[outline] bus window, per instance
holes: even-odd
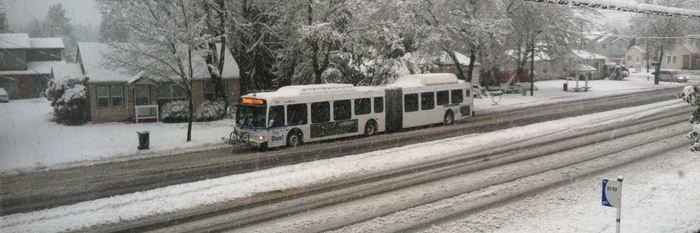
[[[437,105],[439,106],[449,104],[449,91],[438,91],[437,94]]]
[[[284,106],[271,106],[269,110],[269,116],[268,125],[270,120],[274,122],[273,123],[270,127],[277,127],[284,126]]]
[[[463,101],[463,90],[459,89],[457,90],[452,90],[452,92],[451,99],[453,104],[458,103],[462,103]]]
[[[239,105],[236,111],[236,124],[241,126],[260,127],[267,127],[265,120],[265,111],[266,107],[261,105],[257,106],[247,105]]]
[[[289,123],[288,123],[290,126],[303,125],[307,124],[308,115],[307,114],[307,105],[305,104],[293,104],[287,106],[287,114]]]
[[[424,92],[426,93],[421,93],[421,110],[427,110],[434,109],[435,105],[434,94],[433,92]]]
[[[363,115],[371,113],[371,99],[369,98],[362,98],[360,99],[355,99],[354,102],[354,107],[355,115]]]
[[[351,101],[349,100],[339,100],[333,102],[333,111],[334,119],[335,121],[342,120],[346,120],[351,119]]]
[[[377,113],[382,113],[384,109],[384,101],[383,97],[375,97],[374,100],[374,112]]]
[[[417,92],[416,94],[410,94],[404,95],[404,111],[407,112],[411,112],[418,111],[419,107],[418,96]]]
[[[330,121],[330,103],[328,102],[316,102],[311,104],[311,123],[315,123],[328,122]]]

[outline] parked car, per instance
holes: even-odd
[[[0,102],[9,102],[9,96],[7,92],[2,88],[0,88]]]
[[[672,82],[688,82],[689,78],[689,75],[685,74],[683,74],[679,71],[661,70],[659,72],[659,81]],[[656,72],[652,72],[652,74],[656,75]]]

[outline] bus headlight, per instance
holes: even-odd
[[[257,138],[261,141],[264,141],[265,137],[264,136],[260,136]]]

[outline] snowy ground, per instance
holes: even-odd
[[[229,119],[213,122],[193,123],[193,141],[186,142],[186,124],[145,123],[137,124],[115,123],[91,123],[81,126],[64,126],[51,122],[51,107],[46,99],[30,99],[28,100],[13,100],[8,103],[0,103],[0,174],[18,171],[57,168],[126,159],[138,157],[167,155],[176,152],[203,150],[209,148],[226,146],[219,138],[228,136],[232,128],[233,120]],[[663,82],[657,86],[653,85],[653,81],[647,81],[645,73],[633,73],[631,77],[623,81],[598,80],[589,82],[591,89],[587,92],[566,92],[562,91],[564,80],[542,81],[536,83],[537,90],[534,95],[525,97],[515,94],[494,98],[476,99],[474,109],[478,115],[486,112],[501,111],[512,108],[576,99],[589,98],[651,89],[683,86],[688,84],[670,83]],[[150,131],[150,149],[139,151],[138,149],[138,131]],[[569,81],[569,90],[577,85],[573,81]],[[498,105],[494,105],[494,100],[498,100]],[[585,84],[580,82],[581,88]]]
[[[609,119],[624,120],[624,116],[639,117],[664,111],[668,107],[683,105],[681,99],[662,103],[520,127],[484,134],[467,136],[379,151],[332,159],[270,169],[261,171],[178,185],[91,201],[34,212],[0,217],[0,232],[40,232],[72,229],[165,213],[217,202],[247,197],[256,193],[293,187],[386,169],[438,158],[456,150],[473,149],[490,140],[522,137],[561,131],[563,125],[607,124]],[[0,152],[3,171],[15,171],[19,169],[35,169],[47,166],[66,166],[77,161],[88,163],[116,157],[122,159],[137,156],[165,155],[176,147],[196,149],[219,145],[219,138],[228,134],[229,121],[196,124],[195,142],[183,144],[185,131],[182,124],[127,124],[119,123],[97,124],[75,127],[58,126],[48,121],[49,108],[36,108],[47,101],[35,99],[12,101],[8,104],[0,104]],[[625,225],[625,232],[688,232],[700,229],[700,210],[697,189],[700,173],[696,168],[700,165],[700,157],[684,150],[668,153],[670,164],[682,164],[683,169],[645,175],[650,178],[636,184],[640,191],[624,193],[625,205],[646,207],[645,211],[631,211],[624,216],[633,226]],[[651,88],[679,87],[687,84],[663,83],[656,87],[642,75],[634,75],[626,81],[593,81],[589,83],[593,88],[588,92],[565,92],[561,90],[563,81],[538,81],[534,98],[508,94],[495,106],[490,99],[477,100],[475,110],[494,111],[520,106],[628,92]],[[602,210],[613,214],[600,215],[602,206],[590,205],[591,198],[567,198],[573,191],[594,199],[600,197],[600,180],[587,180],[582,190],[555,190],[545,195],[567,195],[565,209],[572,204],[586,210],[573,216],[558,216],[562,212],[552,211],[540,211],[541,205],[531,204],[521,207],[523,223],[531,228],[502,228],[501,232],[531,232],[537,230],[538,225],[548,225],[550,229],[568,229],[569,221],[597,221],[602,218],[614,221],[614,212],[612,208]],[[136,131],[150,130],[152,153],[139,152],[135,149],[138,143]],[[577,228],[575,232],[612,232],[609,227],[592,226],[588,228]],[[630,173],[652,171],[646,167],[630,168]],[[673,214],[667,209],[655,215],[654,210],[670,207]],[[100,143],[108,138],[111,143]],[[643,221],[651,217],[656,221]],[[683,171],[682,176],[674,171]]]

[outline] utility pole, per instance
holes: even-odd
[[[534,96],[534,61],[535,45],[534,38],[532,43],[531,41],[531,60],[530,79],[530,95],[533,96]]]

